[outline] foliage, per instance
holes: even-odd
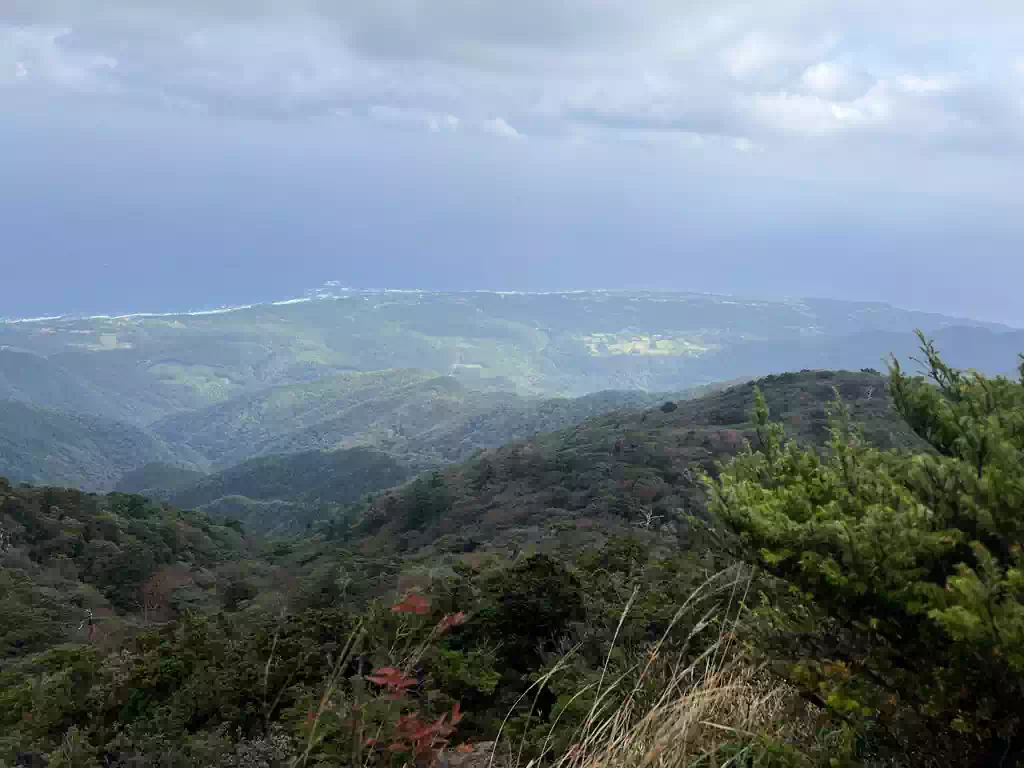
[[[785,674],[838,716],[864,733],[866,751],[894,755],[911,764],[932,765],[937,754],[945,765],[1012,765],[1024,759],[1024,714],[1019,703],[1024,679],[1024,587],[1021,542],[1024,537],[1024,491],[1020,471],[1024,454],[1024,382],[951,369],[921,336],[928,379],[906,375],[896,360],[891,367],[891,391],[896,410],[932,450],[913,454],[883,451],[867,444],[841,404],[834,409],[828,450],[824,456],[783,441],[781,425],[770,423],[764,397],[757,397],[757,451],[750,448],[728,464],[718,481],[707,480],[712,510],[740,530],[749,555],[768,573],[790,585],[792,591],[766,591],[762,616],[771,651],[787,662]]]
[[[356,500],[367,491],[399,484],[409,476],[409,470],[385,453],[366,448],[354,448],[331,452],[315,451],[252,459],[226,470],[204,477],[197,482],[172,494],[171,501],[180,507],[197,507],[229,495],[239,495],[258,500],[290,500],[311,503],[344,503]]]
[[[1,624],[0,647],[6,659],[16,658],[73,638],[83,639],[94,632],[114,636],[124,628],[124,613],[153,613],[168,618],[186,604],[192,589],[207,603],[215,602],[214,585],[203,571],[243,555],[243,539],[235,529],[213,524],[202,515],[168,509],[139,496],[116,494],[103,496],[62,489],[15,489],[0,483],[0,527],[5,541],[0,549],[0,608],[4,616],[19,616],[20,620]]]
[[[745,383],[699,398],[678,400],[676,410],[664,411],[659,398],[647,408],[626,409],[591,418],[569,428],[480,453],[465,462],[355,503],[318,529],[332,539],[357,544],[367,552],[400,551],[407,555],[430,552],[461,553],[486,549],[512,553],[527,547],[550,548],[564,555],[600,545],[606,537],[640,529],[654,533],[652,546],[719,547],[719,533],[708,535],[715,523],[704,514],[704,490],[699,481],[699,470],[714,471],[716,459],[741,451],[744,438],[755,436],[748,414],[754,400],[754,386]],[[761,379],[760,389],[785,420],[789,433],[811,445],[828,439],[827,405],[839,387],[872,441],[884,446],[917,447],[924,443],[892,414],[884,377],[871,374],[810,372]]]

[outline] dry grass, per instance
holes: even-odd
[[[630,668],[613,680],[607,680],[611,648],[589,714],[569,748],[559,755],[546,750],[540,759],[527,762],[526,768],[532,768],[541,762],[560,768],[682,768],[686,766],[757,765],[758,751],[766,738],[791,741],[805,739],[812,716],[794,691],[755,665],[735,645],[735,629],[744,612],[744,601],[750,586],[750,573],[742,568],[733,568],[710,577],[680,608],[672,622],[673,626],[686,619],[691,622],[688,642],[670,652],[664,649],[671,627],[659,642],[638,656]],[[516,750],[501,747],[500,734],[490,764],[522,765],[522,745]],[[717,639],[690,661],[697,635],[713,624],[723,627]],[[559,664],[527,694],[534,695],[560,671]],[[620,616],[619,629],[627,619],[636,592]],[[549,742],[558,727],[557,719],[550,728]],[[589,695],[592,691],[583,689],[573,698]]]
[[[775,729],[780,717],[788,707],[792,694],[788,689],[774,684],[749,667],[737,666],[708,670],[695,677],[689,668],[672,683],[663,698],[652,708],[638,715],[627,704],[602,721],[591,723],[585,738],[553,763],[560,768],[678,768],[695,765],[727,765],[754,751],[760,735]]]

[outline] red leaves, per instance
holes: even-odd
[[[377,668],[371,675],[366,676],[367,680],[376,684],[386,686],[397,693],[419,682],[414,678],[405,676],[401,670],[391,667]]]
[[[437,751],[448,745],[447,737],[453,733],[455,726],[463,717],[459,703],[455,702],[450,715],[446,714],[431,723],[413,714],[402,715],[397,722],[390,738],[391,742],[385,749],[391,752],[409,752],[418,757],[436,757]],[[461,745],[455,749],[463,753],[473,751],[469,745]],[[378,746],[379,742],[374,738],[363,743],[367,746]]]
[[[410,676],[397,667],[386,666],[375,669],[364,679],[384,688],[383,697],[402,702],[401,707],[408,712],[389,724],[379,726],[387,734],[363,742],[365,746],[377,752],[405,753],[432,766],[463,716],[460,705],[455,702],[451,711],[434,720],[424,719],[420,710],[419,697],[412,695],[408,689],[421,681]],[[414,614],[428,617],[425,622],[400,622],[400,632],[422,632],[426,637],[425,644],[467,621],[467,614],[461,611],[443,615],[431,629],[431,601],[423,594],[411,592],[390,607],[393,614]]]
[[[431,610],[429,598],[417,593],[410,593],[397,603],[392,606],[391,611],[395,613],[405,613],[421,615],[427,615]],[[436,628],[438,632],[442,634],[452,628],[465,622],[467,618],[464,612],[460,611],[456,613],[446,615],[441,619]]]
[[[393,605],[391,610],[395,613],[410,613],[423,615],[430,612],[430,604],[428,599],[422,595],[414,593],[410,593],[401,601]]]
[[[461,611],[460,612],[445,615],[440,621],[437,626],[437,631],[442,634],[455,626],[463,624],[467,618],[465,613]]]

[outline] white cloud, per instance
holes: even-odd
[[[821,136],[834,133],[843,129],[833,109],[836,105],[821,97],[788,92],[780,92],[772,94],[761,94],[756,97],[754,106],[756,116],[763,125],[783,133],[807,136]]]
[[[723,58],[726,67],[730,74],[738,78],[742,78],[761,73],[768,67],[778,62],[782,57],[783,49],[778,43],[761,37],[751,36],[724,51]]]
[[[110,88],[114,85],[109,75],[119,64],[114,57],[102,53],[77,50],[66,43],[72,32],[71,28],[58,26],[21,28],[0,23],[0,85],[6,80],[27,82],[36,80],[47,85],[82,90],[94,90]]]
[[[1018,112],[997,105],[1020,102],[1019,86],[1009,77],[986,76],[978,61],[999,59],[1024,73],[1014,29],[1024,24],[1024,10],[1016,0],[994,0],[980,8],[954,0],[934,0],[926,16],[901,15],[882,0],[827,5],[811,0],[775,0],[767,5],[734,0],[530,0],[475,0],[379,0],[369,3],[340,3],[323,0],[142,0],[130,4],[85,0],[13,0],[12,22],[0,28],[0,80],[81,89],[115,88],[159,104],[197,104],[212,111],[285,117],[342,112],[435,132],[458,131],[460,124],[506,137],[547,134],[579,137],[581,124],[604,125],[608,137],[670,132],[678,136],[747,137],[759,147],[781,134],[854,142],[864,138],[902,141],[1000,138],[1000,146],[1024,141]],[[965,32],[952,41],[947,34],[950,25]]]
[[[958,81],[955,76],[924,76],[912,74],[907,74],[896,77],[896,81],[903,90],[914,93],[936,93],[946,91],[954,87]]]
[[[461,123],[460,119],[454,115],[435,113],[422,109],[398,107],[387,105],[372,105],[368,111],[368,116],[377,121],[394,125],[418,127],[433,133],[452,132],[458,130]],[[352,110],[339,110],[335,114],[349,118],[353,117]]]
[[[803,84],[813,91],[821,93],[832,93],[842,88],[848,82],[848,75],[844,68],[840,65],[828,62],[820,62],[806,69],[801,77]]]
[[[484,131],[493,135],[508,138],[519,139],[524,138],[523,134],[507,122],[502,117],[495,117],[497,118],[487,119],[482,122],[482,127]]]

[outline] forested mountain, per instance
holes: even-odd
[[[200,456],[186,447],[172,446],[150,432],[131,425],[100,417],[59,411],[10,400],[0,400],[0,475],[17,482],[73,486],[94,490],[110,490],[122,475],[153,461],[176,462],[195,468],[195,460],[202,461]]]
[[[195,428],[185,447],[203,450],[208,457],[221,456],[221,468],[208,477],[186,476],[187,470],[156,464],[125,477],[117,488],[169,500],[180,506],[201,506],[216,517],[236,517],[258,531],[295,532],[331,513],[325,506],[354,501],[366,493],[393,486],[413,474],[463,460],[477,451],[575,424],[587,418],[619,408],[660,405],[667,399],[688,399],[724,387],[720,384],[668,395],[637,392],[602,392],[578,398],[547,399],[471,391],[452,377],[426,377],[416,372],[343,375],[344,394],[335,380],[275,389],[263,395],[246,397],[244,404],[233,401],[159,423],[152,430],[168,438]]]
[[[340,374],[311,382],[274,388],[196,410],[170,416],[152,425],[151,430],[170,442],[190,446],[223,467],[257,455],[364,445],[386,444],[403,433],[417,434],[508,402],[517,402],[522,399],[511,393],[488,393],[471,390],[452,378],[419,369]]]
[[[226,522],[125,493],[102,496],[52,488],[16,489],[0,481],[0,610],[19,619],[4,626],[0,677],[0,760],[47,760],[54,765],[287,765],[312,754],[321,765],[364,765],[399,754],[432,762],[450,753],[488,761],[494,740],[530,758],[574,753],[579,731],[605,721],[673,728],[680,713],[664,710],[666,686],[701,721],[681,736],[652,734],[666,747],[726,764],[738,754],[757,766],[875,765],[926,766],[932,738],[965,767],[978,743],[986,755],[1015,749],[1015,659],[1001,650],[1020,647],[1017,571],[991,561],[1019,562],[1019,547],[993,528],[966,548],[956,526],[987,525],[981,499],[1009,526],[1019,491],[1009,467],[1019,460],[1021,385],[935,368],[937,386],[874,372],[810,371],[769,376],[697,398],[611,410],[562,429],[492,449],[352,503],[342,504],[353,483],[401,469],[385,454],[366,448],[257,458],[178,488],[181,501],[206,505]],[[942,572],[919,568],[908,558],[893,566],[921,581],[915,593],[887,577],[889,557],[915,552],[913,559],[942,558]],[[897,645],[868,642],[895,633],[942,663],[904,666]],[[306,533],[288,538],[251,536],[263,511]],[[990,568],[945,577],[949,558],[978,558]],[[920,681],[972,680],[992,678],[983,689],[924,687]],[[133,475],[187,482],[185,473],[150,464]],[[918,493],[951,529],[935,529],[907,494]],[[928,599],[940,624],[898,605]],[[999,589],[985,606],[971,597],[988,583]],[[874,671],[893,662],[899,671],[890,685]],[[774,578],[748,571],[742,558],[755,558]],[[924,715],[885,686],[932,707]],[[855,651],[871,666],[847,665],[839,655]],[[941,497],[950,480],[970,496]],[[970,617],[998,616],[995,633]],[[981,464],[973,437],[988,429]],[[301,515],[318,504],[319,520]],[[253,498],[229,495],[243,487]]]
[[[606,413],[562,430],[486,451],[458,466],[422,476],[411,483],[349,508],[325,530],[345,540],[358,541],[363,549],[456,552],[493,548],[550,547],[585,547],[594,527],[647,525],[682,540],[703,534],[682,521],[703,507],[698,479],[701,471],[714,471],[716,462],[739,451],[753,434],[750,416],[754,403],[754,381],[698,398]],[[870,441],[885,448],[921,448],[921,441],[892,413],[886,379],[878,374],[822,371],[771,376],[756,381],[773,413],[792,436],[810,445],[821,445],[828,437],[827,407],[838,392]]]
[[[205,313],[57,319],[0,323],[0,397],[9,402],[7,422],[0,425],[0,470],[21,481],[106,489],[116,487],[122,475],[154,462],[198,472],[225,469],[253,457],[369,446],[417,469],[461,461],[476,450],[558,429],[620,406],[648,407],[700,386],[787,370],[878,368],[889,351],[905,360],[913,353],[911,327],[924,326],[953,364],[999,373],[1024,342],[1021,332],[994,325],[871,304],[812,300],[772,301],[649,292],[586,292],[539,294],[321,291],[309,299]],[[143,484],[130,475],[123,488],[167,491],[178,482],[173,476]]]
[[[242,521],[248,530],[298,533],[304,530],[307,523],[330,516],[338,505],[356,501],[366,493],[398,485],[415,473],[417,468],[397,460],[389,454],[369,448],[360,447],[326,452],[311,451],[254,458],[166,492],[157,489],[156,494],[183,508],[207,508],[220,519],[228,517]]]
[[[814,737],[816,719],[795,692],[779,686],[765,693],[741,652],[718,647],[719,630],[700,615],[737,623],[735,600],[744,578],[733,559],[737,539],[707,507],[700,473],[713,473],[761,428],[750,421],[759,391],[786,432],[817,451],[829,435],[826,410],[838,390],[868,440],[898,451],[925,451],[925,444],[894,414],[886,378],[875,373],[808,372],[769,377],[689,400],[673,400],[605,413],[563,429],[499,447],[355,503],[323,505],[310,533],[290,540],[243,537],[260,520],[217,522],[124,493],[104,497],[48,488],[15,489],[0,483],[0,608],[25,620],[6,626],[0,676],[0,760],[14,760],[15,753],[86,765],[172,764],[232,767],[243,761],[285,764],[308,749],[328,765],[343,750],[356,749],[360,763],[377,754],[373,732],[386,731],[393,751],[424,749],[406,735],[406,723],[467,742],[494,740],[511,712],[513,738],[526,755],[565,750],[593,711],[602,675],[626,676],[633,707],[654,707],[667,678],[679,686],[695,668],[672,671],[689,654],[714,651],[742,697],[773,696],[795,708],[774,712],[770,734],[754,730],[751,707],[717,711],[734,736],[700,742],[704,751],[747,750],[784,739],[785,749],[825,763],[846,746]],[[254,459],[179,489],[179,499],[190,505],[206,503],[223,519],[263,510],[300,529],[302,505],[277,500],[301,487],[305,503],[333,498],[346,470],[365,480],[391,460],[367,448]],[[150,466],[135,477],[187,478],[160,466]],[[620,708],[626,693],[611,687],[600,699]],[[336,723],[319,702],[336,700],[344,715]],[[540,675],[545,679],[542,696],[524,696]],[[238,503],[229,494],[242,486],[254,497]],[[308,741],[309,727],[323,727],[322,738]]]
[[[903,352],[908,333],[917,326],[935,335],[957,365],[987,368],[1014,357],[1019,339],[1005,334],[1006,327],[873,304],[817,300],[759,300],[691,294],[636,292],[580,292],[545,294],[390,292],[322,293],[308,301],[278,303],[212,313],[62,319],[0,324],[0,396],[111,417],[141,425],[175,414],[275,387],[355,372],[414,369],[452,375],[471,386],[538,395],[579,395],[606,389],[678,390],[723,379],[825,365],[848,368],[875,367],[891,351]],[[957,342],[963,332],[953,328],[975,328],[972,344]],[[990,346],[999,357],[975,353],[978,342]]]
[[[636,391],[607,391],[575,398],[546,398],[519,396],[512,393],[475,390],[455,378],[418,371],[380,371],[331,377],[310,383],[277,388],[160,420],[149,429],[171,444],[184,444],[222,467],[251,457],[316,449],[328,450],[359,445],[376,447],[420,463],[460,460],[478,448],[495,446],[574,423],[595,414],[622,407],[649,405],[665,401],[665,395]],[[726,385],[720,384],[671,395],[688,398]]]
[[[0,630],[1,671],[11,661],[64,642],[85,642],[90,636],[84,620],[90,613],[102,621],[107,638],[128,637],[143,626],[144,612],[172,616],[192,605],[216,603],[216,578],[211,570],[239,558],[245,549],[238,529],[215,524],[201,514],[168,509],[141,497],[121,494],[97,495],[70,489],[41,488],[19,489],[0,479],[0,610],[6,618]]]
[[[403,370],[343,374],[307,383],[279,387],[166,418],[144,429],[100,417],[72,415],[9,400],[1,405],[4,418],[0,423],[0,471],[20,481],[148,493],[166,497],[168,492],[197,479],[209,469],[227,469],[250,458],[366,446],[390,454],[403,466],[422,469],[460,460],[480,448],[487,448],[578,422],[586,417],[620,407],[650,405],[664,396],[634,391],[596,393],[576,399],[535,397],[473,389],[453,377]],[[380,487],[357,483],[358,493]],[[709,388],[671,396],[692,397]]]

